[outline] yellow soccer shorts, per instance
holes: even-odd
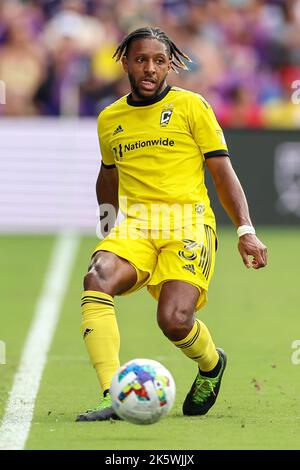
[[[158,300],[163,283],[170,280],[179,280],[195,285],[199,290],[200,294],[196,308],[197,310],[203,307],[207,301],[207,291],[214,271],[216,248],[216,237],[212,228],[206,225],[186,227],[166,236],[162,231],[151,232],[129,224],[126,218],[120,225],[113,228],[108,236],[97,244],[93,254],[101,250],[111,252],[126,260],[135,268],[137,275],[137,281],[131,289],[121,295],[125,295],[138,290],[145,286],[154,298]]]

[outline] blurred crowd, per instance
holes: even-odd
[[[7,116],[61,115],[93,116],[110,103],[129,91],[128,81],[120,65],[112,59],[113,53],[124,36],[133,29],[146,25],[159,26],[171,37],[178,47],[187,53],[193,60],[189,72],[170,73],[169,83],[201,93],[213,106],[220,122],[224,127],[275,128],[300,128],[300,105],[291,98],[300,80],[300,0],[78,0],[0,0],[0,82],[5,84],[6,104],[0,104],[0,114]]]

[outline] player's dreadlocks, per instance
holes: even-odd
[[[165,32],[160,29],[156,27],[143,27],[136,30],[127,35],[119,45],[114,54],[112,58],[116,58],[116,61],[121,61],[123,57],[126,57],[130,44],[135,40],[147,38],[150,39],[156,39],[160,41],[166,45],[170,54],[171,64],[172,69],[177,72],[178,69],[183,69],[188,70],[188,68],[184,61],[180,58],[185,58],[188,62],[192,62],[189,56],[182,52],[175,44],[166,34]]]

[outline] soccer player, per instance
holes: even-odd
[[[205,165],[212,175],[219,199],[236,228],[239,236],[238,248],[246,267],[261,268],[267,264],[267,250],[257,237],[249,215],[247,202],[241,185],[232,167],[223,133],[208,102],[200,94],[167,85],[167,77],[170,70],[185,69],[188,58],[163,31],[157,28],[146,27],[134,31],[121,42],[114,56],[121,62],[130,82],[131,92],[103,110],[99,115],[98,128],[102,160],[96,187],[102,222],[102,232],[110,232],[96,247],[88,273],[85,277],[82,301],[82,332],[89,355],[98,377],[103,394],[97,407],[78,416],[76,421],[101,421],[117,418],[111,405],[109,390],[112,377],[119,367],[119,350],[120,340],[114,307],[114,296],[131,293],[145,286],[158,302],[157,321],[164,335],[197,365],[197,374],[183,405],[183,415],[204,415],[216,401],[226,363],[225,351],[216,347],[207,326],[195,316],[195,311],[204,306],[210,281],[213,274],[216,248],[216,226],[204,179]],[[110,206],[114,216],[120,208],[126,217],[120,224],[112,228],[107,218]]]

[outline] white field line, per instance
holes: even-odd
[[[15,376],[14,381],[8,400],[7,406],[0,429],[0,450],[22,450],[25,446],[30,428],[34,410],[35,402],[38,392],[41,379],[46,362],[48,353],[59,317],[61,307],[69,281],[79,244],[79,238],[72,234],[62,234],[58,238],[54,247],[42,291],[37,303],[32,323],[22,354],[20,364]]]

